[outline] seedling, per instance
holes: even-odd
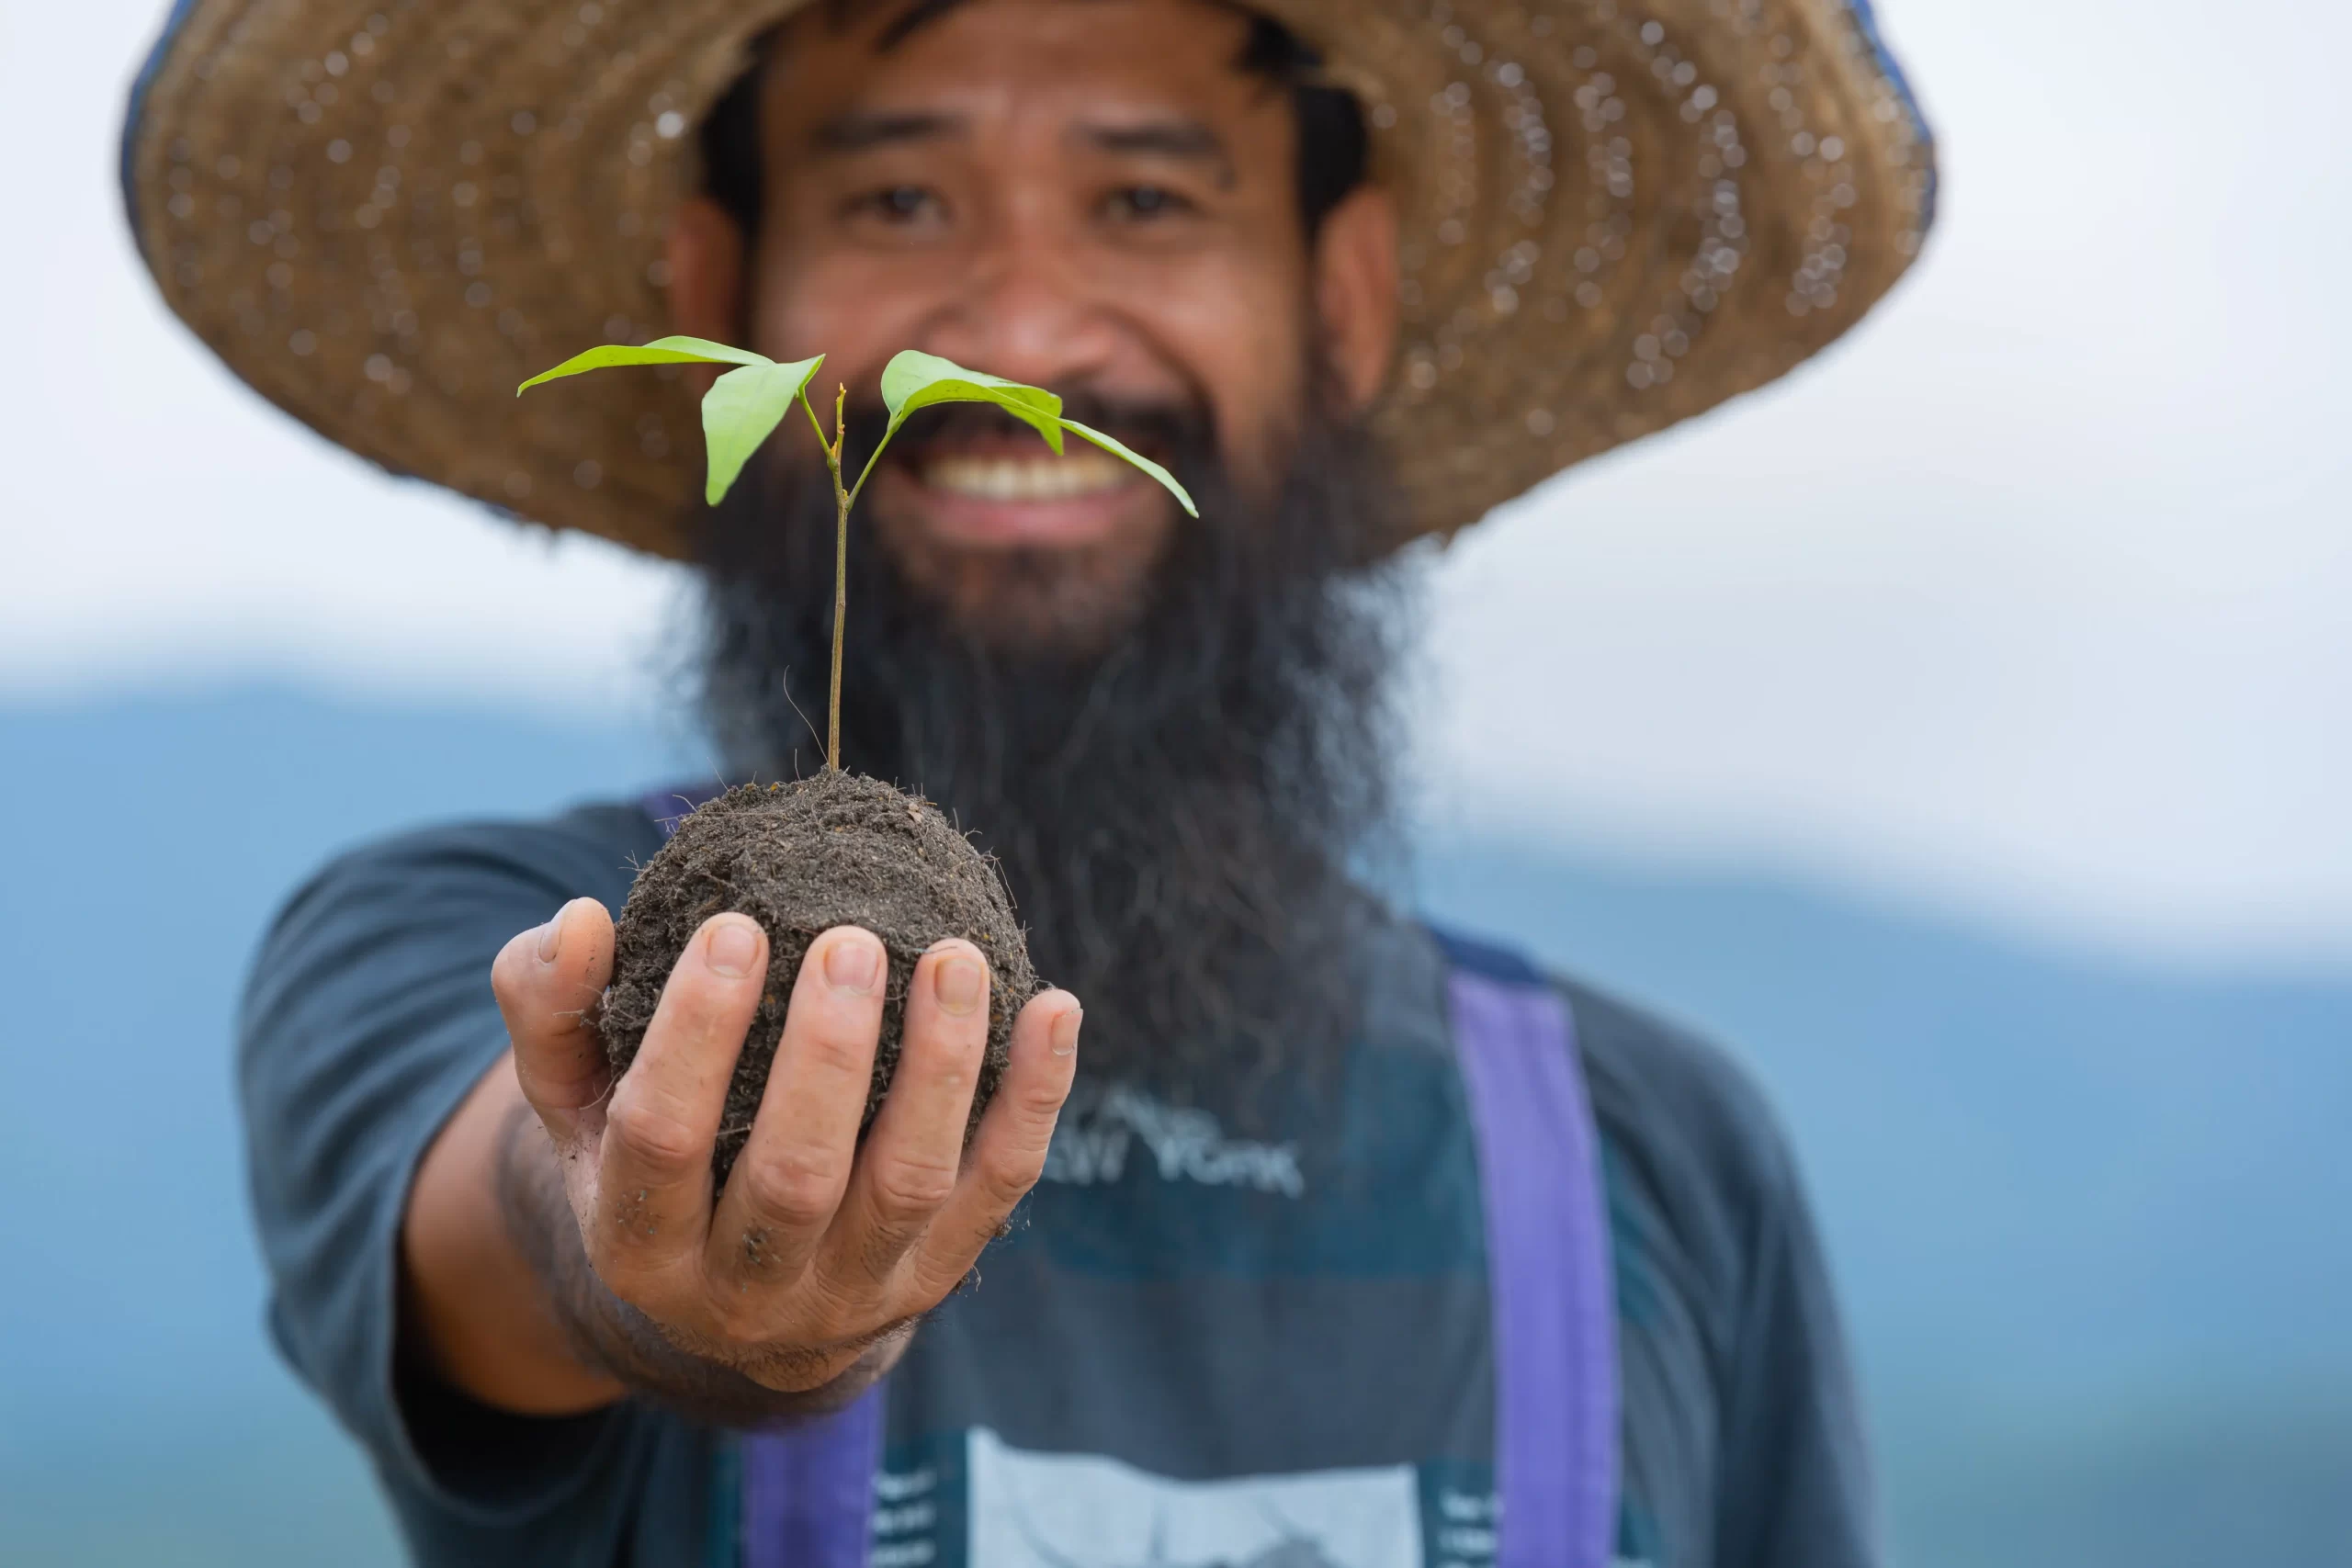
[[[825,769],[789,785],[741,785],[691,813],[639,873],[616,926],[612,980],[598,1009],[598,1026],[612,1066],[628,1070],[680,954],[705,920],[723,909],[750,914],[770,934],[769,978],[735,1069],[712,1165],[722,1184],[756,1115],[800,964],[816,935],[835,925],[859,924],[882,939],[892,962],[866,1111],[869,1125],[895,1072],[907,982],[914,965],[941,937],[968,939],[989,958],[989,1035],[970,1117],[976,1122],[1004,1069],[1012,1019],[1040,986],[999,870],[933,806],[883,783],[841,771],[840,719],[846,596],[846,547],[850,511],[892,436],[920,409],[953,402],[991,403],[1035,431],[1057,456],[1071,433],[1147,472],[1197,517],[1192,499],[1166,469],[1104,434],[1062,415],[1059,397],[912,350],[895,355],[882,374],[880,390],[889,417],[883,437],[854,480],[843,473],[846,387],[837,387],[830,437],[806,393],[824,356],[786,363],[698,337],[669,336],[640,346],[607,345],[589,350],[521,384],[518,394],[546,381],[605,367],[692,364],[726,365],[701,403],[708,457],[705,500],[715,506],[797,401],[805,410],[830,473],[836,504],[836,552]]]
[[[837,506],[836,557],[826,765],[831,772],[840,769],[839,727],[846,599],[846,546],[850,510],[891,439],[912,414],[924,408],[954,402],[991,403],[1036,431],[1057,457],[1063,452],[1065,432],[1077,435],[1144,471],[1170,491],[1191,515],[1199,515],[1189,494],[1166,468],[1103,433],[1061,415],[1062,399],[1049,391],[967,368],[939,356],[910,349],[895,355],[882,373],[880,389],[889,417],[884,435],[854,482],[846,482],[842,464],[846,387],[837,383],[833,433],[829,439],[806,391],[825,356],[780,363],[751,351],[690,336],[667,336],[642,345],[607,344],[585,352],[522,383],[516,394],[550,380],[605,367],[690,364],[735,366],[717,378],[702,400],[702,417],[707,452],[706,503],[717,506],[750,459],[797,402],[808,414],[831,476]]]

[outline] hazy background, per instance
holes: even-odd
[[[1417,683],[1428,901],[1709,1028],[1754,1063],[1796,1129],[1869,1376],[1905,1560],[1925,1567],[2352,1562],[2352,1164],[2340,1150],[2352,1073],[2352,443],[2345,437],[2347,16],[2312,2],[2240,15],[2167,0],[1892,0],[1883,19],[1945,141],[1943,220],[1916,273],[1850,342],[1776,390],[1563,479],[1490,520],[1435,567],[1430,657]],[[335,844],[435,815],[537,809],[701,768],[656,678],[680,583],[604,546],[525,535],[329,451],[232,382],[163,317],[121,234],[111,164],[120,93],[160,7],[6,0],[0,13],[0,144],[10,148],[0,270],[17,370],[0,389],[0,800],[17,829],[0,912],[14,994],[1,1019],[0,1560],[66,1563],[358,1563],[390,1557],[361,1464],[277,1369],[262,1340],[226,1089],[227,1020],[239,971],[274,900]]]

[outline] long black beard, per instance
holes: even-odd
[[[1311,1085],[1358,1023],[1360,926],[1373,909],[1351,872],[1392,852],[1392,675],[1408,626],[1408,582],[1387,551],[1396,501],[1369,438],[1359,429],[1315,422],[1301,433],[1278,503],[1254,510],[1241,502],[1194,421],[1156,431],[1203,514],[1180,525],[1131,613],[1090,653],[1014,649],[960,626],[917,591],[853,518],[842,721],[842,764],[929,795],[1001,860],[1041,976],[1076,993],[1087,1009],[1084,1054],[1090,1071],[1130,1078],[1176,1100],[1216,1100],[1246,1115],[1266,1088]],[[755,468],[708,519],[702,709],[736,777],[790,778],[820,767],[831,632],[834,506],[826,476],[803,466]],[[1072,408],[1125,437],[1144,422]]]

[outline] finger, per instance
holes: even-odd
[[[608,1285],[627,1295],[629,1280],[696,1258],[709,1224],[712,1153],[732,1071],[764,984],[769,945],[758,924],[741,914],[722,913],[705,922],[676,962],[635,1058],[613,1091],[602,1144],[599,1179],[599,1219],[589,1255]]]
[[[843,1277],[865,1283],[885,1280],[956,1186],[972,1097],[985,1051],[989,1024],[989,969],[976,946],[958,938],[936,943],[919,962],[908,993],[899,1054],[889,1091],[871,1128],[834,1233],[842,1248],[835,1262]]]
[[[1077,997],[1051,988],[1035,997],[1015,1021],[1005,1076],[983,1115],[956,1191],[928,1230],[916,1262],[916,1283],[928,1300],[942,1298],[962,1280],[987,1245],[999,1235],[1012,1210],[1041,1177],[1060,1110],[1067,1100],[1074,1077],[1082,1010]]]
[[[715,1277],[740,1280],[797,1277],[835,1215],[850,1176],[868,1092],[888,976],[888,955],[879,938],[857,927],[837,927],[818,936],[800,965],[783,1031],[750,1137],[732,1169],[713,1221],[710,1260]]]
[[[492,987],[514,1048],[515,1073],[525,1096],[561,1148],[595,1133],[610,1076],[599,1032],[590,1023],[593,1007],[610,977],[614,931],[609,914],[595,899],[582,897],[567,902],[546,924],[513,937],[492,964]]]

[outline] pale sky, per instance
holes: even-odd
[[[1557,837],[1610,854],[1792,872],[2167,961],[2352,964],[2352,441],[2346,441],[2352,120],[2337,69],[2352,53],[2352,18],[2315,2],[2237,13],[2168,0],[1886,0],[1881,14],[1945,141],[1943,220],[1914,275],[1848,343],[1780,388],[1558,481],[1483,524],[1437,568],[1419,763],[1439,816]],[[0,255],[16,373],[0,392],[10,488],[0,502],[0,702],[282,678],[329,689],[531,705],[574,716],[655,700],[650,670],[681,586],[673,575],[601,545],[527,535],[332,451],[229,379],[160,310],[121,230],[112,173],[121,89],[162,6],[95,0],[75,6],[13,5],[0,19],[0,131],[12,209]]]

